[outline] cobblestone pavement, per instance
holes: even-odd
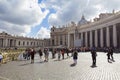
[[[70,66],[73,62],[72,58],[66,58],[66,56],[65,57],[66,59],[65,60],[57,61],[57,59],[49,59],[49,62],[44,62],[39,60],[39,56],[37,54],[35,58],[35,62],[34,64],[30,64],[30,61],[13,61],[6,64],[2,64],[0,67],[0,80],[120,80],[120,54],[114,54],[115,62],[109,63],[107,62],[107,58],[106,53],[104,53],[98,52],[97,61],[97,67],[92,68],[91,65],[92,61],[90,52],[85,52],[87,53],[82,52],[84,53],[79,53],[78,62],[78,64],[76,66],[72,67]]]

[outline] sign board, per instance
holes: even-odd
[[[76,39],[78,40],[74,40],[74,47],[81,47],[82,45],[82,40],[80,39]]]

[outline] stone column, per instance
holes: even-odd
[[[0,39],[0,49],[2,46],[2,39]]]
[[[87,38],[88,40],[87,32],[85,32],[85,40],[86,38],[85,43],[85,47],[88,47],[88,42]]]
[[[83,46],[83,32],[81,32],[81,46]]]
[[[1,37],[0,42],[0,47],[3,47],[3,39]]]
[[[68,33],[67,37],[68,35],[68,37],[67,41],[68,39],[67,43],[68,41],[67,46],[69,49],[70,45],[70,34]]]
[[[5,47],[5,39],[3,37],[2,42],[2,47]]]
[[[100,29],[100,46],[103,47],[103,29],[104,28]]]
[[[3,47],[7,47],[7,45],[8,39],[3,39]]]
[[[54,36],[54,45],[56,45],[56,36]]]
[[[92,31],[90,31],[90,47],[93,47],[92,40],[93,42],[92,37]]]
[[[72,43],[72,47],[75,47],[74,43],[76,39],[75,33],[73,33],[73,38],[74,38]]]
[[[14,45],[16,48],[16,40],[14,40]],[[29,46],[27,44],[27,41],[25,46]]]
[[[76,38],[75,32],[73,36],[74,36],[74,40],[75,42]]]
[[[62,38],[62,45],[65,46],[65,35],[63,33]]]
[[[6,45],[5,45],[7,48],[8,44],[8,39],[6,39]]]
[[[111,46],[110,45],[110,38],[109,31],[109,27],[107,27],[106,33],[107,31],[106,37],[107,47]]]
[[[117,47],[117,34],[116,25],[114,23],[113,28],[113,43],[114,47]]]
[[[56,44],[61,45],[59,44],[60,42],[60,36],[58,34],[58,43]]]
[[[98,47],[98,35],[96,34],[98,34],[96,29],[95,31],[95,47]]]
[[[7,47],[9,47],[10,41],[8,38],[7,43]]]

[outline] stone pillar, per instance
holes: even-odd
[[[16,48],[16,40],[14,40],[14,45]],[[27,41],[25,45],[26,47],[27,45]]]
[[[56,36],[54,36],[54,45],[58,45],[56,43]]]
[[[75,42],[76,38],[75,32],[73,36],[74,36],[74,40]]]
[[[100,46],[103,47],[103,29],[104,28],[100,29]]]
[[[90,31],[90,47],[93,47],[92,40],[93,42],[92,37],[92,31]]]
[[[68,35],[68,37],[67,41],[68,39],[67,43],[68,41],[67,46],[69,49],[70,45],[70,34],[68,33],[67,37]]]
[[[2,49],[3,45],[3,39],[1,37],[0,42],[0,46]]]
[[[5,39],[3,37],[2,42],[2,47],[5,47]]]
[[[65,46],[65,35],[63,33],[62,38],[62,45]]]
[[[7,42],[7,47],[11,46],[10,45],[10,39],[7,40],[8,44]]]
[[[0,49],[2,46],[2,39],[0,39]]]
[[[56,44],[60,45],[60,35],[58,35],[58,43]]]
[[[8,39],[3,39],[3,47],[7,47]]]
[[[74,43],[76,38],[75,33],[73,33],[73,38],[74,38],[72,43],[72,47],[75,47]]]
[[[95,32],[95,47],[98,47],[98,34],[96,29]]]
[[[6,45],[5,45],[7,48],[8,44],[8,39],[6,39]]]
[[[117,34],[116,25],[114,23],[113,28],[113,43],[114,47],[117,47]]]
[[[83,32],[81,32],[81,46],[83,46]]]
[[[87,32],[85,32],[85,40],[86,38],[85,43],[85,47],[88,47],[88,42],[87,38],[88,40]]]
[[[106,33],[107,31],[106,37],[107,47],[111,46],[110,45],[110,38],[109,31],[109,27],[107,27]]]

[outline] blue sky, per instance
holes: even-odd
[[[56,12],[55,11],[54,9],[49,9],[49,14],[47,14],[46,18],[42,20],[44,21],[40,22],[42,23],[36,26],[37,27],[32,28],[31,33],[27,34],[30,36],[32,35],[33,36],[37,35],[37,34],[39,31],[42,25],[42,27],[45,27],[49,29],[50,25],[48,21],[49,15]],[[44,11],[46,9],[42,8],[41,10]],[[43,0],[38,0],[41,2]]]
[[[50,29],[54,24],[56,27],[64,25],[65,25],[72,22],[70,21],[73,21],[77,24],[83,14],[87,20],[91,20],[96,17],[101,13],[105,13],[112,12],[113,8],[115,11],[116,12],[120,10],[120,4],[119,6],[120,0],[0,0],[0,32],[2,32],[4,31],[10,34],[15,35],[32,37],[43,38],[49,38],[50,36]]]

